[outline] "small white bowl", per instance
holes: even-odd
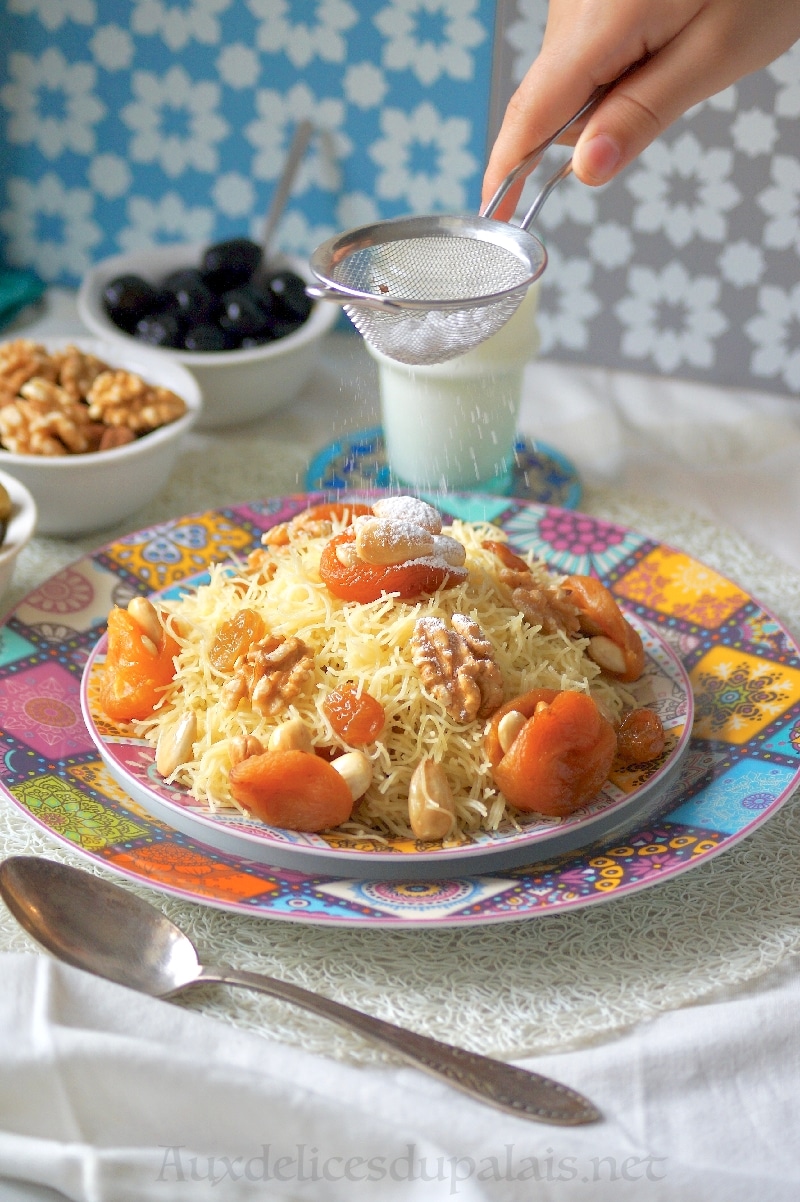
[[[100,358],[111,367],[136,373],[149,383],[164,386],[182,398],[188,407],[185,415],[125,445],[106,451],[54,457],[13,453],[0,448],[0,469],[20,482],[32,493],[38,512],[37,534],[74,536],[111,527],[138,510],[164,487],[174,466],[181,443],[202,411],[202,396],[196,380],[181,364],[172,362],[141,346],[126,347],[97,339],[41,339],[41,343],[49,352],[71,344]]]
[[[0,546],[0,598],[4,595],[11,581],[17,557],[30,540],[36,528],[37,510],[33,497],[20,481],[0,470],[0,482],[6,490],[11,500],[12,510],[4,538]]]
[[[192,352],[168,348],[148,348],[166,360],[182,364],[194,374],[203,392],[204,406],[197,428],[208,429],[227,427],[255,420],[292,399],[309,379],[318,361],[322,338],[331,330],[339,315],[339,306],[317,301],[306,321],[295,332],[256,348],[214,352]],[[199,265],[206,244],[164,244],[108,258],[97,264],[85,277],[78,294],[78,309],[81,320],[95,334],[128,348],[141,347],[143,343],[115,326],[105,311],[102,295],[107,284],[117,276],[132,273],[156,284],[173,271]],[[315,282],[307,263],[293,256],[280,256],[274,263],[292,270],[309,283]]]

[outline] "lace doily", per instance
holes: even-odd
[[[208,963],[218,960],[285,978],[415,1030],[494,1055],[515,1058],[592,1041],[659,1012],[699,1001],[719,988],[753,981],[800,948],[800,911],[796,887],[800,856],[800,811],[796,794],[769,822],[721,856],[658,887],[580,910],[477,929],[397,931],[313,927],[231,914],[128,886],[161,908],[191,936]],[[641,530],[688,552],[744,586],[794,631],[800,631],[800,579],[790,568],[729,532],[687,511],[637,497],[590,490],[582,506],[591,514]],[[307,456],[301,445],[282,446],[280,456],[267,440],[230,440],[216,450],[214,459],[192,452],[184,456],[168,490],[135,520],[140,528],[174,514],[299,490]],[[196,991],[180,1003],[316,1053],[359,1061],[378,1060],[379,1054],[355,1036],[289,1006],[243,990],[212,987]],[[78,555],[106,540],[100,536],[76,543],[39,539],[21,555],[8,605]],[[78,855],[49,841],[9,803],[0,803],[0,854],[36,852],[98,871]],[[29,950],[31,943],[5,909],[0,906],[0,949]]]

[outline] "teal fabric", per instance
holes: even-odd
[[[28,271],[0,270],[0,329],[7,325],[21,309],[39,299],[45,291],[45,285],[37,276]]]

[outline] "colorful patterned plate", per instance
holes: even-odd
[[[263,865],[251,859],[214,850],[157,819],[123,792],[104,767],[80,713],[80,679],[113,602],[125,604],[132,595],[171,588],[202,571],[209,562],[249,550],[265,529],[299,511],[312,498],[297,496],[183,517],[123,538],[75,562],[26,597],[6,620],[0,648],[0,788],[8,799],[54,838],[122,875],[184,898],[243,913],[326,924],[387,927],[479,924],[533,916],[622,896],[687,870],[740,840],[771,816],[800,783],[800,651],[788,632],[745,591],[686,554],[634,532],[573,512],[501,497],[458,494],[447,499],[452,516],[498,521],[518,548],[532,548],[557,570],[599,574],[626,606],[674,649],[692,684],[696,715],[688,750],[656,816],[648,817],[630,833],[532,866],[430,882],[344,879]]]
[[[318,835],[275,828],[235,811],[215,811],[192,798],[184,788],[167,784],[156,772],[153,745],[131,733],[130,728],[110,722],[99,705],[99,690],[106,649],[105,635],[87,661],[81,692],[83,719],[105,765],[116,782],[150,814],[213,848],[277,867],[369,880],[436,879],[478,872],[494,872],[559,856],[613,832],[616,839],[646,812],[653,813],[676,774],[689,741],[693,715],[692,690],[681,663],[660,636],[631,615],[643,638],[647,658],[644,673],[632,688],[639,701],[659,712],[667,737],[665,751],[657,760],[636,769],[616,771],[589,806],[560,821],[520,815],[521,830],[509,823],[496,832],[481,832],[459,847],[444,847],[396,837],[380,842],[366,838],[356,844],[334,833]]]

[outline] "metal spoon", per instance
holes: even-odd
[[[267,215],[261,238],[262,254],[262,263],[266,265],[270,255],[272,239],[290,194],[295,177],[310,139],[314,131],[311,121],[303,120],[296,127],[286,160]]]
[[[203,966],[187,936],[150,904],[117,885],[69,865],[39,857],[22,855],[9,857],[0,864],[0,895],[21,925],[43,948],[68,964],[154,997],[168,998],[197,984],[220,983],[251,988],[296,1005],[354,1030],[477,1099],[521,1118],[561,1125],[576,1125],[596,1121],[602,1116],[591,1102],[563,1084],[505,1063],[406,1030],[285,981],[223,965]]]

